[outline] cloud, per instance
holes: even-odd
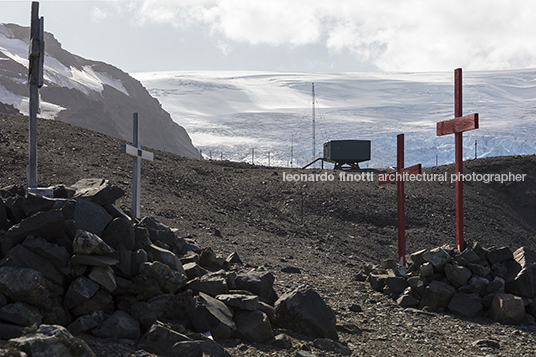
[[[222,37],[227,45],[233,42],[255,45],[262,44],[293,47],[311,44],[321,44],[334,56],[351,55],[361,62],[368,62],[385,71],[425,71],[448,70],[459,67],[469,70],[485,70],[536,67],[536,21],[531,17],[536,11],[536,2],[523,0],[513,1],[491,0],[453,0],[447,1],[425,0],[366,0],[340,0],[332,2],[321,0],[278,0],[262,1],[240,0],[183,0],[169,1],[146,0],[129,5],[139,23],[169,23],[176,27],[205,26],[209,35]]]

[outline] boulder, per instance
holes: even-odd
[[[432,264],[428,262],[426,262],[420,266],[419,273],[420,276],[423,277],[428,277],[433,275],[434,273],[434,268]]]
[[[217,273],[209,273],[202,276],[189,281],[186,285],[186,289],[190,289],[196,293],[203,292],[209,295],[214,297],[221,294],[227,294],[229,290],[226,277],[224,275]]]
[[[521,297],[515,296],[511,294],[501,293],[497,293],[494,297],[490,309],[490,315],[492,319],[501,323],[508,324],[518,324],[522,323],[525,317],[525,309],[523,301]]]
[[[0,198],[0,230],[4,230],[5,231],[9,229],[10,225],[5,206],[4,202],[2,198]]]
[[[403,307],[417,307],[419,304],[421,302],[409,293],[404,293],[404,294],[397,298],[397,304]]]
[[[265,299],[268,303],[273,304],[277,299],[277,295],[273,287],[274,277],[271,273],[267,271],[257,270],[252,270],[248,272],[242,272],[237,275],[235,281],[236,289],[249,291],[254,294],[260,297]]]
[[[453,286],[447,284],[436,280],[433,280],[426,288],[424,294],[420,302],[419,307],[421,309],[426,308],[431,311],[435,311],[442,307],[447,307],[451,299],[454,295],[456,290]]]
[[[488,294],[498,292],[504,292],[505,286],[505,280],[500,277],[496,276],[493,281],[488,284],[486,288],[486,293]]]
[[[137,250],[138,249],[142,249],[151,244],[152,244],[151,239],[150,241],[149,230],[145,227],[140,225],[136,225],[135,227],[134,225],[134,245],[133,249]]]
[[[132,276],[132,251],[127,248],[120,242],[115,249],[114,253],[112,253],[112,257],[118,260],[118,263],[113,267],[117,273],[125,278],[130,279]]]
[[[83,198],[100,206],[104,206],[108,204],[113,204],[118,199],[122,197],[125,193],[121,188],[110,185],[109,180],[101,179],[82,179],[66,189],[74,193],[73,198]]]
[[[490,250],[487,254],[487,259],[490,263],[492,265],[496,263],[500,263],[513,258],[513,254],[511,250],[509,248],[505,247],[501,247],[494,249]]]
[[[435,270],[441,273],[448,262],[453,261],[450,255],[442,248],[435,248],[423,254],[422,256],[425,261],[431,263]]]
[[[179,289],[185,286],[187,281],[185,275],[175,270],[173,270],[168,266],[158,261],[151,262],[153,263],[148,262],[144,263],[140,268],[140,274],[153,278],[157,281],[161,289],[165,293],[169,293],[173,294]]]
[[[135,276],[139,275],[141,265],[148,261],[148,256],[146,251],[142,249],[138,249],[137,251],[132,251],[131,254],[131,272],[130,276],[134,277]]]
[[[97,283],[107,291],[112,292],[117,288],[117,284],[113,270],[110,266],[93,266],[88,276],[91,280]]]
[[[487,276],[491,273],[491,268],[486,260],[481,260],[481,261],[474,263],[468,263],[467,267],[469,268],[474,275],[485,278]]]
[[[75,238],[73,242],[73,252],[76,254],[85,254],[105,255],[110,255],[115,251],[107,244],[97,235],[90,232],[78,229]]]
[[[416,293],[419,297],[422,297],[424,293],[425,289],[428,284],[427,280],[423,277],[418,276],[420,277],[412,277],[407,279],[407,283],[411,288],[412,292]]]
[[[235,313],[234,320],[236,324],[238,336],[250,342],[259,343],[266,343],[274,338],[270,322],[267,315],[260,311],[256,310],[257,311],[238,311]]]
[[[36,333],[30,333],[18,338],[11,339],[10,343],[26,353],[30,356],[51,356],[74,357],[96,357],[93,352],[83,340],[74,337],[65,327],[57,325],[40,325]]]
[[[456,255],[455,259],[459,266],[466,266],[471,263],[475,263],[481,260],[480,256],[473,250],[471,249],[466,249],[461,253]]]
[[[505,278],[506,282],[506,290],[516,295],[524,297],[536,297],[536,252],[533,251],[525,247],[521,247],[513,253],[514,259]]]
[[[101,310],[113,302],[112,296],[99,289],[94,296],[71,309],[71,312],[76,316],[80,316],[90,314],[96,311]]]
[[[318,337],[325,337],[337,340],[338,338],[337,332],[335,327],[336,323],[336,317],[333,311],[324,301],[316,291],[309,287],[302,285],[292,291],[282,295],[275,303],[276,315],[276,322],[278,326],[291,329],[299,332]]]
[[[70,263],[74,265],[102,266],[114,265],[120,262],[113,257],[97,255],[80,254],[76,254],[71,257]]]
[[[26,248],[39,255],[52,263],[55,267],[60,268],[67,266],[70,256],[67,250],[62,246],[52,243],[48,242],[41,238],[37,238],[30,236],[23,241],[22,245]]]
[[[172,252],[166,249],[157,246],[152,244],[145,248],[148,255],[148,259],[151,261],[158,261],[163,263],[167,265],[172,269],[184,274],[184,270],[180,261],[176,255]]]
[[[10,197],[6,199],[5,203],[5,207],[7,216],[13,223],[17,224],[21,222],[26,216],[24,213],[23,204],[24,206],[24,197],[20,196],[16,196],[14,197]]]
[[[175,229],[172,229],[159,221],[154,217],[144,217],[140,223],[140,225],[145,226],[148,230],[150,240],[154,243],[159,241],[166,244],[171,250],[179,252],[181,251],[184,245],[184,241],[181,237],[181,235],[179,231]]]
[[[0,335],[2,340],[8,340],[14,338],[21,337],[24,333],[26,327],[14,324],[8,323],[0,322]]]
[[[87,315],[81,316],[73,322],[66,327],[74,336],[78,335],[82,333],[86,333],[92,330],[101,324],[106,318],[104,312],[99,310]]]
[[[81,229],[95,234],[101,236],[105,228],[112,220],[112,218],[103,207],[84,199],[77,198],[74,213],[74,222],[77,229]]]
[[[25,215],[28,217],[33,215],[39,212],[49,211],[55,206],[56,200],[33,193],[28,192],[26,198],[24,199],[22,207]]]
[[[40,325],[42,322],[42,316],[37,308],[33,306],[26,303],[20,302],[15,302],[5,306],[0,309],[0,320],[12,323],[23,326],[31,326],[34,324]]]
[[[100,327],[98,327],[92,331],[94,336],[106,338],[129,339],[137,340],[140,335],[140,326],[137,320],[129,314],[123,311],[117,310],[105,320]]]
[[[32,216],[22,220],[20,223],[13,226],[7,231],[2,242],[2,251],[5,253],[14,246],[21,243],[30,235],[43,238],[46,240],[52,240],[63,235],[65,223],[61,211],[57,210],[53,210],[51,211],[41,212],[37,213]]]
[[[188,262],[190,263],[183,264],[183,268],[188,279],[189,280],[196,279],[194,278],[200,277],[207,273],[207,271],[198,264],[195,262]]]
[[[234,253],[230,253],[225,260],[225,262],[229,265],[235,264],[242,265],[243,263],[239,256],[237,252],[232,252]]]
[[[384,290],[386,279],[391,277],[395,277],[394,273],[391,271],[385,274],[373,273],[369,273],[368,279],[372,289],[376,291],[380,291],[380,292]]]
[[[216,300],[217,299],[223,302],[228,306],[239,309],[243,310],[254,311],[258,309],[258,297],[255,295],[250,295],[235,293],[229,294],[221,294],[216,296]]]
[[[473,318],[482,314],[483,310],[483,306],[481,302],[481,298],[477,293],[469,294],[459,292],[454,294],[448,305],[449,310],[455,314],[465,317]]]
[[[209,331],[215,339],[225,339],[231,337],[236,330],[236,325],[233,319],[233,312],[222,302],[200,291],[199,296],[194,297],[190,313],[190,318],[195,329],[199,332],[203,333]]]
[[[190,311],[193,301],[193,297],[192,292],[187,290],[176,294],[164,294],[153,297],[148,302],[151,308],[155,313],[159,319],[164,320],[171,321],[188,320],[189,318]]]
[[[124,218],[115,218],[107,225],[103,232],[101,237],[103,241],[113,248],[117,248],[119,244],[123,244],[128,250],[133,250],[135,243],[135,237],[134,228],[131,223],[131,222]]]
[[[469,284],[472,288],[472,292],[478,293],[481,297],[483,297],[488,294],[487,293],[487,288],[489,283],[490,283],[488,279],[477,276],[472,276],[469,281]]]
[[[144,331],[148,330],[158,319],[158,316],[152,308],[150,303],[141,301],[142,302],[137,302],[133,304],[130,308],[130,313],[140,324]]]
[[[411,260],[416,267],[418,267],[425,263],[426,262],[424,258],[423,259],[423,254],[427,252],[426,248],[422,250],[418,251],[411,254],[410,257]]]
[[[70,285],[66,292],[64,300],[64,304],[65,308],[69,310],[74,307],[90,299],[96,294],[99,289],[99,285],[85,276],[81,276],[73,281]]]
[[[44,277],[58,285],[63,285],[64,275],[58,271],[54,265],[50,261],[26,248],[20,244],[14,247],[7,252],[4,259],[0,260],[0,266],[8,266],[26,268],[30,268],[40,272]]]
[[[384,289],[384,293],[392,295],[394,297],[398,297],[408,286],[408,284],[405,278],[401,277],[388,277],[385,281],[386,288]]]
[[[46,308],[51,306],[50,294],[48,288],[47,290],[49,284],[44,276],[37,271],[29,268],[20,268],[5,266],[0,268],[0,294],[3,294],[10,299],[16,301],[23,301],[41,308]]]
[[[217,256],[212,249],[212,248],[209,247],[202,250],[199,255],[199,264],[204,267],[209,268],[209,267],[222,268],[227,268],[228,264],[222,256]]]
[[[470,278],[472,274],[471,270],[469,268],[453,264],[446,264],[444,270],[445,274],[447,278],[454,287],[459,287],[467,283]]]

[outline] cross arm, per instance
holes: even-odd
[[[153,161],[154,155],[153,153],[139,149],[133,146],[126,144],[122,144],[121,148],[121,152],[134,157],[138,157],[145,160],[152,161]]]
[[[464,116],[455,118],[450,120],[439,122],[437,124],[437,136],[452,134],[477,129],[479,128],[478,113],[468,115]]]
[[[422,167],[421,163],[416,165],[412,166],[398,170],[383,174],[380,174],[378,180],[378,184],[381,185],[399,181],[403,181],[411,176],[418,175],[422,173]]]

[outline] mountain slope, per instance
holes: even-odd
[[[88,60],[65,51],[51,33],[45,33],[45,62],[44,87],[40,90],[41,100],[41,117],[59,120],[129,141],[132,141],[132,112],[138,112],[140,117],[141,131],[141,143],[148,147],[171,152],[183,156],[193,158],[199,157],[198,151],[192,144],[187,132],[172,120],[170,116],[138,81],[114,66],[101,62]],[[27,55],[29,28],[11,24],[0,24],[0,102],[15,107],[24,114],[28,114],[28,91],[26,83],[28,61]]]

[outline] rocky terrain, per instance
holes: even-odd
[[[280,296],[303,284],[312,287],[335,312],[337,320],[336,328],[340,344],[331,344],[326,341],[274,325],[274,336],[283,333],[291,338],[291,347],[287,349],[270,343],[258,343],[236,338],[226,339],[219,342],[232,356],[349,356],[455,355],[532,356],[536,350],[535,328],[530,319],[519,325],[501,324],[487,316],[461,317],[446,309],[426,311],[400,306],[390,297],[372,289],[370,282],[362,282],[367,265],[396,258],[396,189],[394,185],[379,186],[374,182],[283,182],[283,173],[303,173],[296,169],[263,167],[224,161],[197,161],[155,151],[155,161],[142,163],[142,216],[153,216],[166,225],[180,230],[184,238],[193,240],[201,247],[210,247],[224,257],[235,251],[248,267],[263,267],[274,275],[274,291]],[[523,246],[535,250],[534,236],[536,231],[536,158],[532,156],[489,158],[465,162],[465,172],[527,174],[525,181],[500,183],[466,182],[465,187],[465,239],[488,248],[507,246],[513,251]],[[72,185],[83,178],[105,178],[128,194],[116,202],[128,214],[130,205],[131,159],[120,154],[121,140],[59,122],[38,120],[39,185],[46,186],[59,184]],[[454,243],[454,184],[447,182],[406,183],[406,216],[408,253]],[[27,118],[0,113],[0,186],[24,185],[27,157]],[[97,356],[148,356],[129,342],[84,335],[84,339]],[[453,165],[423,169],[428,173],[453,173]]]

